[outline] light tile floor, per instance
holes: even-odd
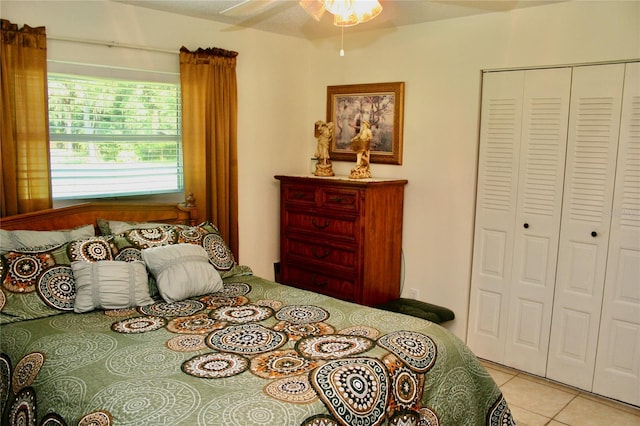
[[[486,361],[481,361],[485,367],[500,387],[518,426],[540,426],[544,425],[555,426],[640,426],[640,408],[614,401],[577,389],[565,386],[548,380]]]

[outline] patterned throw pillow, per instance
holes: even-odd
[[[142,261],[142,250],[149,247],[154,247],[174,244],[178,242],[177,234],[173,228],[173,225],[164,225],[152,227],[144,227],[138,228],[132,224],[133,228],[112,236],[117,254],[114,260],[129,262],[138,261]],[[153,299],[158,299],[160,295],[155,278],[150,273],[148,276],[148,287],[150,295]]]
[[[123,233],[128,230],[135,229],[153,228],[164,225],[166,225],[162,223],[142,222],[131,222],[117,221],[105,219],[98,218],[96,222],[101,235],[105,236],[119,234]]]
[[[68,244],[67,248],[67,252],[70,262],[79,261],[94,262],[106,260],[113,260],[114,256],[114,251],[117,255],[117,249],[111,238],[97,237],[73,241]]]
[[[233,253],[215,225],[209,221],[205,221],[196,227],[203,233],[203,238],[201,244],[206,251],[212,264],[220,274],[222,278],[226,278],[234,276],[251,275],[252,271],[249,266],[239,265],[236,261]],[[184,231],[181,235],[186,235]]]
[[[197,226],[177,225],[164,225],[154,226],[150,223],[128,224],[131,228],[121,233],[112,236],[117,254],[114,260],[121,261],[131,261],[142,260],[142,250],[147,248],[186,243],[201,245],[206,251],[210,262],[218,272],[222,278],[244,275],[251,275],[253,271],[247,266],[242,266],[237,264],[232,252],[220,234],[216,226],[206,221]],[[154,274],[149,274],[148,286],[152,298],[157,299],[161,297]]]
[[[231,270],[236,264],[233,254],[216,227],[211,222],[206,222],[201,225],[201,229],[203,229],[207,232],[203,239],[201,244],[206,250],[210,260],[216,269],[222,272]]]
[[[77,240],[44,249],[38,249],[8,252],[0,256],[0,276],[5,302],[0,310],[3,314],[0,318],[0,323],[4,323],[53,315],[65,311],[72,311],[76,294],[75,282],[70,264],[74,261],[96,262],[102,260],[113,260],[115,245],[108,239],[101,237],[93,237],[88,239]]]
[[[53,255],[50,251],[20,252],[15,252],[11,251],[3,255],[0,270],[2,274],[2,284],[3,288],[11,292],[18,293],[31,293],[35,290],[38,279],[45,269],[56,264]]]
[[[140,251],[147,248],[186,243],[200,245],[205,249],[211,263],[223,277],[237,274],[236,268],[241,269],[244,274],[248,268],[239,268],[236,262],[232,252],[220,234],[216,226],[207,221],[193,227],[185,225],[166,225],[149,228],[131,229],[114,236],[114,241],[118,254],[115,260],[141,259]]]
[[[122,234],[127,242],[132,246],[139,249],[176,244],[178,240],[177,232],[172,225],[168,225],[151,228],[137,229],[133,229],[126,231]]]
[[[8,252],[0,256],[0,278],[5,301],[1,309],[0,323],[5,323],[22,320],[44,317],[57,314],[62,310],[68,310],[68,302],[74,298],[75,294],[69,260],[66,253],[67,243],[48,248]]]

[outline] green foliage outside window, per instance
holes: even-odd
[[[139,177],[141,173],[166,176],[165,183],[156,183],[162,187],[151,190],[162,192],[179,190],[182,186],[182,174],[180,97],[179,84],[102,79],[50,73],[48,78],[49,102],[49,124],[51,145],[52,179],[54,198],[66,198],[66,194],[56,197],[56,188],[71,187],[71,182],[91,182],[102,181],[103,190],[88,183],[85,192],[99,196],[100,190],[111,196],[121,185],[123,193],[149,190],[150,184],[137,189],[130,179],[126,182],[127,177],[134,176]]]

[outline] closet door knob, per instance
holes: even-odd
[[[592,237],[596,237],[598,235],[596,231],[592,231],[591,234]]]
[[[529,227],[529,224],[528,223],[524,223],[523,227],[526,229],[530,228]]]

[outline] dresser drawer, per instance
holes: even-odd
[[[318,177],[309,175],[291,176],[279,175],[275,177],[281,182],[280,201],[280,266],[278,276],[280,282],[364,305],[375,306],[400,297],[403,206],[405,180],[389,179],[359,179]]]
[[[295,211],[287,211],[283,213],[284,215],[284,227],[287,233],[295,232],[310,233],[316,234],[320,238],[324,237],[329,238],[339,238],[346,241],[353,242],[357,242],[357,223],[355,219],[349,219],[335,218],[311,214]]]
[[[358,189],[334,187],[321,187],[313,185],[300,185],[290,184],[283,187],[283,197],[285,204],[292,207],[318,209],[321,211],[326,209],[356,213],[360,210],[359,193]]]
[[[356,246],[350,247],[340,247],[333,245],[327,245],[319,243],[319,241],[310,241],[294,238],[286,238],[282,243],[284,246],[284,252],[291,262],[305,262],[312,263],[320,267],[339,268],[344,269],[350,273],[354,273],[356,265]]]
[[[355,283],[350,280],[337,278],[310,270],[289,266],[283,272],[283,278],[285,283],[295,283],[296,287],[301,288],[319,293],[349,301],[356,301]]]
[[[285,204],[294,206],[312,208],[316,207],[316,189],[314,186],[304,185],[284,185],[282,189],[282,197]]]
[[[318,196],[321,208],[325,209],[342,210],[357,213],[360,207],[359,198],[359,191],[356,189],[329,187],[318,189],[319,193]]]

